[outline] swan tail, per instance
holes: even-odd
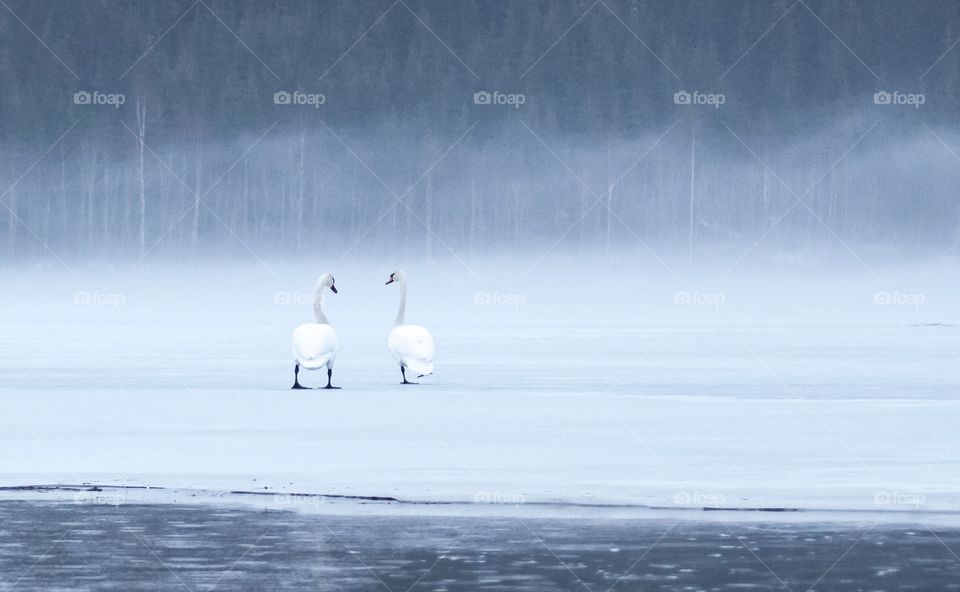
[[[332,363],[333,359],[329,356],[305,357],[301,356],[296,360],[302,368],[309,370],[317,370]]]
[[[426,362],[419,360],[410,360],[405,363],[406,367],[417,373],[418,377],[429,375],[434,373],[434,367],[432,362]]]

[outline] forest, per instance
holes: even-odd
[[[57,257],[156,257],[244,250],[304,255],[319,249],[391,250],[431,257],[554,243],[583,248],[644,243],[694,250],[766,240],[797,248],[832,241],[925,246],[960,239],[960,96],[960,4],[950,1],[681,0],[525,0],[197,1],[7,0],[0,7],[0,148],[0,252],[8,259]]]

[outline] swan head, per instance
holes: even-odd
[[[406,276],[403,271],[396,271],[391,273],[385,285],[388,285],[395,282],[405,282]]]
[[[317,280],[317,290],[319,291],[325,288],[329,288],[334,294],[338,293],[333,276],[329,273],[325,273]]]

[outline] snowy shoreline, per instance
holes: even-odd
[[[943,519],[960,506],[960,461],[957,440],[960,327],[911,327],[912,322],[952,318],[952,284],[922,288],[928,299],[923,308],[873,304],[873,292],[906,283],[847,278],[804,288],[802,279],[780,278],[701,291],[726,295],[723,307],[675,304],[673,295],[691,284],[642,277],[628,299],[617,278],[583,272],[591,293],[575,304],[556,299],[557,287],[540,278],[501,277],[486,286],[445,269],[413,269],[423,295],[432,281],[443,300],[421,298],[410,319],[429,325],[437,341],[437,373],[416,387],[403,387],[385,345],[396,300],[363,269],[336,273],[340,294],[330,298],[328,314],[342,340],[335,376],[343,391],[291,391],[290,331],[312,313],[308,304],[275,300],[277,291],[310,284],[300,269],[282,267],[280,279],[264,278],[260,270],[209,270],[202,279],[184,271],[132,278],[99,291],[126,295],[123,306],[65,305],[76,286],[53,274],[34,307],[24,308],[17,289],[0,293],[0,316],[6,335],[0,371],[5,386],[0,424],[0,486],[95,483],[104,486],[161,486],[177,491],[209,491],[204,499],[221,500],[221,492],[262,490],[272,497],[300,494],[398,499],[423,503],[377,505],[389,513],[404,508],[504,508],[514,503],[527,511],[613,506],[705,516],[702,508],[795,508],[830,517],[844,512]],[[525,295],[523,307],[477,303],[474,294],[500,285],[503,293]],[[355,512],[376,504],[324,503]],[[317,387],[325,377],[306,374],[303,383]],[[780,518],[807,512],[765,513]],[[763,320],[768,313],[789,320]]]
[[[563,502],[529,502],[513,503],[409,500],[377,496],[350,496],[315,493],[278,493],[266,491],[227,491],[140,486],[124,486],[89,484],[50,484],[0,487],[0,502],[49,502],[82,506],[157,505],[197,505],[242,508],[270,511],[291,511],[313,514],[347,516],[469,517],[478,518],[511,517],[576,520],[664,520],[714,522],[816,524],[919,524],[960,529],[960,511],[896,510],[886,511],[862,508],[815,508],[651,506],[642,505]]]

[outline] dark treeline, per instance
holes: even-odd
[[[483,0],[460,2],[434,0],[127,2],[20,0],[0,9],[0,140],[6,158],[0,169],[2,251],[10,256],[71,253],[91,256],[216,250],[225,246],[289,252],[320,246],[361,251],[377,246],[426,255],[557,241],[587,246],[641,240],[692,248],[766,240],[817,245],[827,240],[937,244],[960,237],[960,136],[960,47],[960,4],[953,1],[626,0],[580,1]],[[324,96],[320,106],[275,104],[275,92]],[[520,106],[475,104],[476,92],[522,97]],[[723,98],[720,106],[675,104],[677,92]],[[876,92],[921,98],[921,106],[875,104]]]

